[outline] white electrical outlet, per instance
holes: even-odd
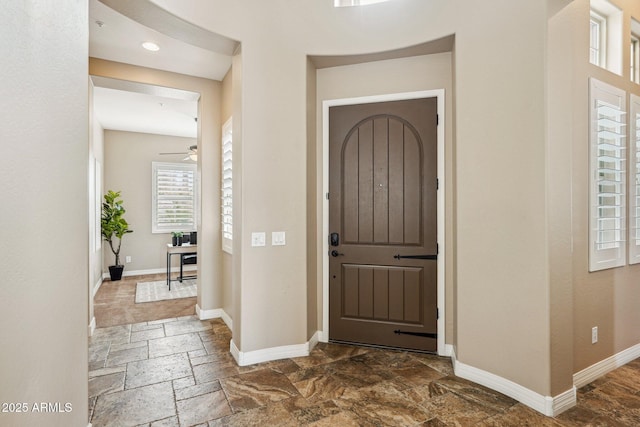
[[[266,233],[264,232],[253,232],[251,236],[251,246],[256,247],[266,246]]]
[[[591,339],[593,345],[594,344],[598,342],[598,327],[596,326],[592,328],[592,335]]]
[[[132,261],[132,257],[130,256],[126,256],[125,259],[126,263],[131,263]]]
[[[284,230],[280,232],[272,232],[272,246],[276,246],[285,245],[286,243],[285,234]]]

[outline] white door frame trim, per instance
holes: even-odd
[[[437,216],[438,227],[437,234],[439,249],[439,254],[437,262],[437,285],[439,317],[437,323],[437,344],[438,354],[444,356],[450,356],[451,346],[445,346],[445,327],[446,323],[445,300],[445,182],[445,90],[441,89],[431,90],[338,99],[326,100],[322,102],[323,185],[322,197],[323,201],[322,234],[321,239],[323,243],[322,256],[322,284],[323,288],[322,305],[322,331],[319,335],[319,341],[327,342],[329,338],[329,246],[328,242],[329,228],[329,201],[325,196],[329,191],[329,108],[335,106],[394,101],[437,97],[437,112],[439,119],[437,130],[437,147],[438,151],[437,164],[437,172],[439,183],[437,198],[438,207]]]

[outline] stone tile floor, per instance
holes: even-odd
[[[640,426],[640,358],[579,390],[577,406],[555,418],[545,417],[508,397],[454,376],[449,359],[431,355],[319,343],[310,356],[239,367],[229,352],[230,331],[220,319],[201,321],[194,316],[180,317],[97,329],[90,341],[89,419],[93,427],[110,426],[195,426],[202,427],[225,426],[585,426]]]

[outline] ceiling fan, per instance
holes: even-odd
[[[189,150],[186,152],[162,152],[158,154],[160,155],[185,155],[187,156],[181,160],[188,160],[197,161],[197,145],[193,145],[189,146]]]

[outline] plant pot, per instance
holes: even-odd
[[[173,236],[172,239],[172,246],[178,246],[178,238],[177,236]]]
[[[121,280],[124,268],[124,265],[116,265],[112,266],[109,266],[109,269],[111,281],[117,281]]]

